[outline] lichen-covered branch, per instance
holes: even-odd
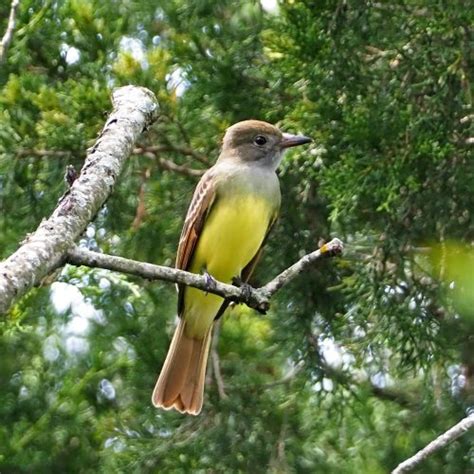
[[[420,463],[432,454],[466,433],[470,429],[474,427],[474,414],[471,414],[462,420],[454,426],[431,442],[425,447],[419,451],[414,455],[397,466],[392,472],[392,474],[399,474],[407,472],[415,468]]]
[[[9,46],[13,38],[14,29],[15,29],[17,11],[21,0],[12,0],[11,5],[9,17],[6,30],[0,42],[0,65],[6,60],[6,54]]]
[[[132,150],[137,139],[156,119],[158,107],[155,96],[147,89],[131,86],[117,88],[112,95],[113,109],[97,141],[89,150],[83,167],[79,176],[73,183],[70,189],[60,200],[52,215],[41,223],[37,230],[27,237],[16,252],[0,264],[0,314],[5,313],[15,297],[20,296],[39,282],[54,269],[63,264],[66,254],[109,196],[128,156]]]
[[[324,256],[337,254],[341,252],[343,247],[342,242],[338,239],[334,239],[319,249],[303,257],[264,286],[256,289],[244,284],[240,287],[216,281],[209,285],[209,279],[204,276],[173,268],[146,263],[115,256],[103,254],[76,247],[70,250],[67,254],[66,261],[71,264],[79,266],[80,265],[107,269],[137,276],[151,280],[160,280],[182,284],[200,289],[207,292],[215,294],[239,303],[244,303],[248,306],[262,313],[268,311],[270,298],[280,289],[291,281],[316,261]]]

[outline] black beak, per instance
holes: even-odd
[[[301,135],[294,135],[286,133],[283,133],[283,138],[281,142],[281,147],[284,148],[288,148],[312,142],[312,139],[308,137]]]

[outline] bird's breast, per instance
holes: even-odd
[[[193,260],[192,271],[198,272],[204,269],[217,279],[226,282],[230,282],[234,276],[240,275],[241,271],[252,259],[259,250],[268,229],[271,219],[275,212],[275,205],[267,196],[256,193],[230,193],[219,198],[213,207],[206,221],[196,249],[195,256]]]

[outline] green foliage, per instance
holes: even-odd
[[[0,472],[270,472],[385,473],[463,417],[474,399],[472,240],[474,210],[472,149],[472,6],[465,0],[430,2],[337,2],[304,0],[281,2],[276,12],[266,12],[257,1],[174,1],[22,0],[16,30],[0,75],[0,258],[6,258],[54,207],[65,188],[63,176],[68,163],[80,169],[86,150],[94,141],[110,108],[109,95],[112,87],[132,83],[150,88],[159,97],[161,116],[139,145],[162,147],[161,157],[191,168],[203,169],[216,159],[220,137],[229,124],[250,117],[276,122],[282,129],[313,136],[314,144],[287,154],[281,169],[283,211],[254,279],[259,284],[336,234],[347,243],[343,258],[323,261],[278,294],[269,315],[263,318],[244,308],[231,309],[223,320],[217,347],[226,397],[219,393],[213,363],[209,372],[204,412],[196,419],[153,409],[150,402],[151,391],[168,346],[176,305],[174,288],[100,270],[65,268],[51,287],[46,284],[17,302],[0,325]],[[136,259],[172,265],[184,213],[197,180],[161,169],[159,161],[141,153],[132,155],[114,193],[80,241],[83,246]],[[473,469],[468,434],[423,463],[418,472],[462,473]],[[0,37],[6,26],[9,4],[0,5]]]

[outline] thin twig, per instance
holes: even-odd
[[[146,168],[142,174],[141,181],[138,193],[138,203],[137,205],[134,219],[132,223],[132,229],[136,231],[140,226],[147,215],[147,211],[145,201],[145,190],[146,184],[150,176],[150,169]]]
[[[444,447],[466,433],[470,429],[474,426],[474,413],[465,418],[431,442],[425,447],[419,451],[414,455],[397,466],[392,472],[392,474],[400,474],[411,470],[428,457],[435,452]]]
[[[13,38],[13,35],[16,22],[16,17],[17,11],[21,0],[12,0],[11,5],[9,17],[6,31],[0,43],[0,65],[6,60],[6,54],[9,46]]]
[[[157,158],[158,165],[164,170],[175,172],[181,174],[185,176],[194,177],[200,177],[204,174],[206,170],[199,169],[189,168],[185,166],[176,164],[174,161],[163,158]]]
[[[133,150],[132,154],[146,157],[156,161],[156,162],[161,169],[178,173],[193,178],[202,176],[206,170],[202,169],[197,169],[178,164],[171,160],[158,156],[164,151],[175,150],[168,146],[153,146],[151,147],[138,147]],[[26,149],[21,149],[16,152],[17,157],[37,157],[41,158],[52,157],[62,158],[72,156],[73,152],[66,150]],[[188,154],[189,150],[184,148],[176,151],[183,152],[183,154]]]
[[[187,285],[211,293],[221,296],[235,302],[242,303],[262,313],[266,313],[269,308],[269,300],[276,292],[291,281],[316,261],[325,256],[338,254],[342,251],[343,245],[339,239],[335,238],[317,250],[304,256],[294,264],[285,270],[264,286],[256,289],[246,285],[239,287],[214,280],[211,285],[207,276],[200,275],[169,267],[152,264],[104,254],[77,247],[72,248],[66,255],[65,262],[78,266],[82,265],[107,269],[137,276],[151,280],[160,280]]]
[[[159,152],[155,151],[142,151],[144,149],[138,149],[140,151],[134,150],[134,154],[138,154],[146,157],[155,160],[160,167],[165,170],[175,172],[186,176],[193,177],[199,177],[204,174],[205,170],[199,169],[190,168],[186,166],[178,164],[171,160],[163,158],[159,156]]]
[[[198,161],[208,166],[210,165],[210,161],[203,155],[189,147],[175,145],[171,143],[156,145],[145,146],[139,147],[134,150],[134,153],[138,154],[141,152],[149,152],[156,153],[169,152],[173,152],[177,153],[181,155],[189,156],[194,158]]]
[[[277,386],[286,384],[292,381],[296,376],[300,372],[304,365],[302,361],[301,361],[290,369],[283,377],[278,380],[262,384],[254,385],[253,388],[264,389],[272,388]]]
[[[216,322],[213,333],[214,331],[212,342],[211,353],[212,365],[214,377],[216,381],[217,388],[220,399],[227,399],[228,397],[225,391],[225,387],[222,375],[220,368],[220,362],[217,348],[219,339],[221,322],[221,319]]]
[[[16,151],[16,156],[21,157],[41,157],[39,158],[46,157],[58,157],[58,158],[71,156],[74,153],[70,150],[58,150],[36,149],[20,149]]]
[[[304,271],[316,260],[326,255],[340,254],[343,249],[343,244],[339,239],[335,238],[328,243],[321,246],[321,248],[311,253],[304,256],[298,261],[296,263],[289,267],[268,283],[261,289],[270,297],[282,287],[292,280],[298,275]]]

